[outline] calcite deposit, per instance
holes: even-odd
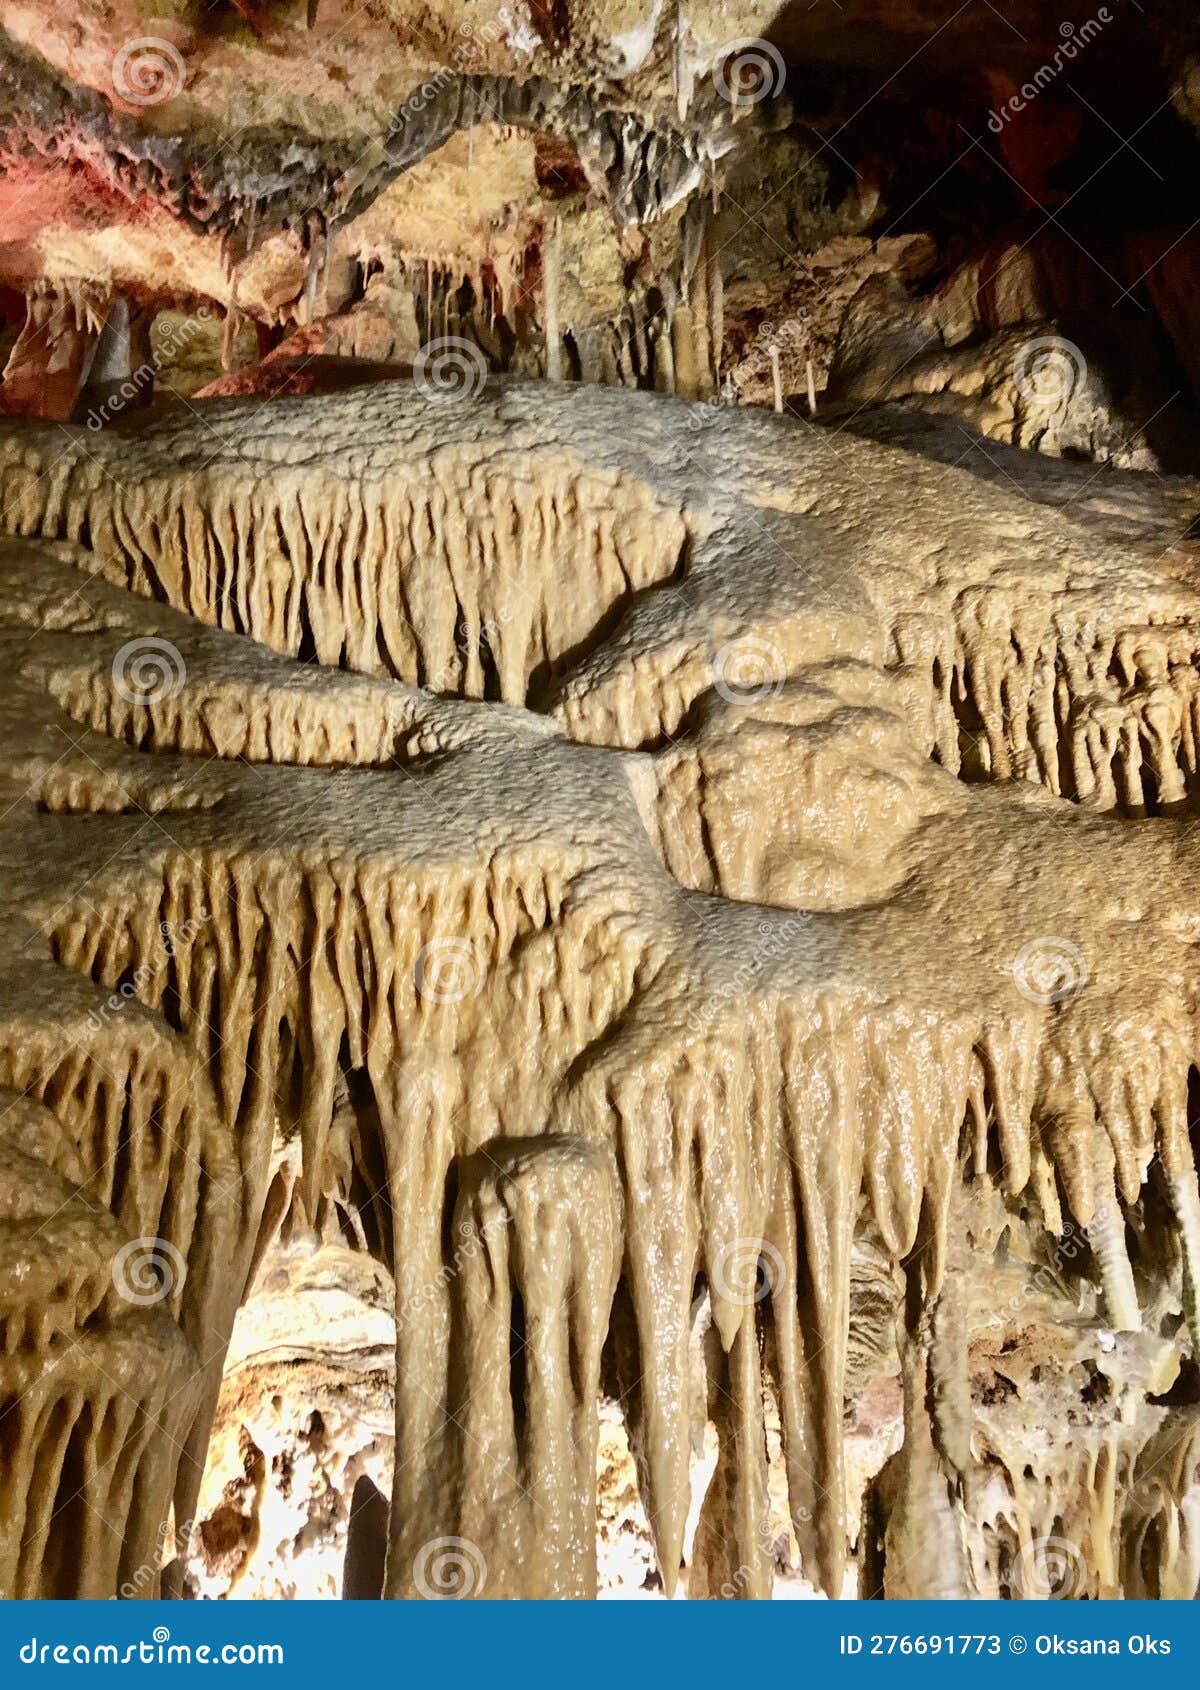
[[[13,1],[0,39],[0,1532],[0,1596],[53,1598],[1194,1597],[1200,1590],[1200,1000],[1200,481],[1196,480],[1195,237],[1166,186],[1194,163],[1196,33],[1181,9],[909,6],[375,4],[190,8]]]
[[[1089,1592],[1173,1585],[1189,1546],[1191,1459],[1138,1481],[1192,1366],[1186,1323],[1200,1237],[1187,1096],[1196,1043],[1192,824],[1200,599],[1184,534],[1118,546],[1064,516],[944,467],[797,423],[654,398],[505,384],[451,407],[396,382],[322,399],[220,402],[192,421],[88,438],[12,423],[4,440],[7,852],[3,1082],[56,1117],[63,1150],[23,1140],[8,1278],[55,1317],[13,1308],[12,1390],[59,1347],[110,1341],[90,1320],[119,1237],[149,1240],[176,1282],[156,1306],[195,1398],[186,1435],[133,1440],[100,1383],[62,1382],[23,1423],[15,1480],[54,1490],[71,1426],[112,1424],[100,1450],[128,1475],[117,1499],[85,1434],[112,1533],[85,1566],[91,1590],[127,1581],[162,1527],[143,1490],[192,1522],[229,1326],[259,1264],[304,1226],[368,1253],[394,1278],[395,1436],[387,1594],[406,1597],[452,1572],[501,1597],[595,1593],[598,1413],[605,1395],[621,1402],[662,1588],[675,1589],[688,1535],[696,1439],[712,1424],[716,1462],[687,1546],[692,1594],[768,1595],[773,1567],[769,1420],[786,1489],[797,1571],[838,1593],[852,1548],[892,1595],[935,1573],[952,1591],[1012,1584],[1026,1550],[1103,1471],[1109,1502],[1073,1525]],[[901,1446],[867,1464],[843,1409],[849,1364],[868,1376],[896,1367]],[[66,1283],[49,1299],[21,1228],[45,1213],[79,1230]],[[865,1339],[853,1292],[864,1247],[900,1339]],[[1026,1423],[1052,1376],[1087,1407],[1039,1448]],[[1010,1381],[1003,1354],[1029,1322],[1047,1359]],[[1127,1513],[1137,1515],[1144,1553],[1122,1574]],[[118,1306],[113,1346],[142,1335]]]

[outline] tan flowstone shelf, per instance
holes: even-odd
[[[281,1235],[340,1216],[396,1281],[395,1451],[386,1595],[427,1595],[431,1546],[454,1540],[480,1595],[595,1595],[598,1443],[619,1400],[663,1589],[703,1597],[771,1594],[780,1474],[786,1479],[785,1551],[813,1586],[840,1594],[849,1562],[886,1595],[1029,1593],[1030,1546],[1061,1533],[1081,1548],[1080,1595],[1195,1593],[1193,1313],[1200,1224],[1187,1088],[1197,1053],[1198,560],[1180,519],[1113,540],[1094,523],[891,448],[783,420],[641,394],[504,382],[450,404],[392,382],[320,398],[210,403],[196,418],[92,432],[10,422],[0,434],[3,853],[0,1206],[0,1482],[24,1502],[2,1510],[0,1581],[4,1595],[152,1594],[181,1586],[173,1529],[193,1520],[232,1319]],[[903,1442],[863,1430],[891,1379]],[[712,1475],[701,1502],[692,1475],[707,1423]],[[1013,1332],[1024,1334],[1026,1374],[1003,1373]],[[159,1278],[136,1278],[139,1241]]]

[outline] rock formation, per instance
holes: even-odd
[[[395,1276],[395,1456],[388,1594],[459,1575],[503,1596],[593,1592],[599,1399],[621,1401],[663,1588],[674,1588],[683,1553],[697,1423],[715,1426],[716,1464],[694,1531],[691,1582],[705,1593],[766,1594],[771,1579],[767,1413],[775,1416],[800,1570],[840,1591],[851,1540],[896,1595],[958,1543],[961,1589],[1013,1581],[1027,1546],[1048,1535],[1100,1464],[1110,1503],[1073,1525],[1091,1592],[1186,1578],[1189,1461],[1138,1481],[1192,1367],[1185,1323],[1200,1237],[1187,1093],[1196,1047],[1190,838],[1200,606],[1183,529],[1119,547],[1059,513],[893,450],[768,417],[590,390],[505,385],[451,406],[395,382],[322,399],[222,402],[191,421],[89,437],[8,425],[3,596],[9,653],[5,1083],[52,1112],[80,1166],[21,1174],[14,1226],[46,1212],[65,1177],[86,1175],[102,1212],[73,1244],[61,1315],[18,1319],[10,1366],[26,1369],[85,1330],[120,1225],[179,1266],[168,1307],[199,1398],[188,1435],[155,1452],[174,1469],[174,1518],[191,1521],[230,1319],[256,1270],[298,1224],[343,1234]],[[904,1443],[869,1484],[860,1524],[843,1419],[857,1252],[869,1246],[900,1342]],[[1039,1395],[1083,1374],[1083,1413],[1026,1478]],[[161,1522],[148,1511],[89,1573],[115,1583]],[[1129,1511],[1148,1512],[1137,1568],[1121,1569]],[[1046,1329],[1009,1379],[1004,1348],[1028,1323]],[[118,1423],[111,1459],[133,1466]]]
[[[1200,1588],[1198,805],[1200,798],[1200,483],[1181,474],[1193,400],[1188,238],[1124,222],[1103,252],[1147,316],[1129,345],[1057,226],[1045,239],[964,221],[974,150],[939,176],[952,114],[971,98],[1010,180],[1052,210],[1089,142],[1067,112],[1059,21],[1031,0],[1002,48],[990,23],[855,2],[804,23],[753,5],[515,7],[456,32],[457,9],[373,6],[350,33],[341,6],[237,7],[204,37],[179,25],[150,41],[135,0],[73,32],[25,0],[6,15],[0,301],[12,329],[0,397],[0,757],[4,866],[0,888],[0,1595],[24,1596],[592,1597],[596,1594],[1193,1597]],[[1152,159],[1192,146],[1194,50],[1184,22],[1112,20],[1113,45],[1081,11],[1074,25],[1104,89],[1131,38],[1164,87]],[[927,101],[886,171],[851,108],[924,41]],[[898,206],[929,164],[928,225]]]

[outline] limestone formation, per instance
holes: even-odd
[[[196,1512],[207,1437],[236,1306],[307,1235],[369,1256],[395,1281],[394,1470],[386,1594],[594,1594],[602,1401],[619,1400],[663,1590],[763,1597],[777,1566],[836,1594],[849,1562],[886,1592],[1023,1589],[1056,1531],[1080,1545],[1079,1594],[1176,1591],[1194,1580],[1189,1329],[1200,1237],[1188,1094],[1196,1052],[1194,823],[1200,597],[1183,529],[1120,543],[1066,515],[908,453],[782,420],[651,397],[506,382],[448,406],[404,382],[328,398],[213,403],[200,419],[69,435],[11,423],[3,442],[6,842],[2,1080],[11,1088],[7,1391],[46,1377],[9,1483],[76,1474],[114,1534],[87,1562],[88,1590],[156,1589],[237,1576],[271,1522],[262,1439],[235,1488]],[[146,1241],[173,1282],[151,1317],[185,1378],[174,1431],[113,1376],[151,1331],[111,1271],[126,1235]],[[380,1493],[383,1469],[340,1447],[321,1466],[339,1546],[360,1478]],[[9,1590],[63,1590],[52,1547],[40,1575],[9,1536]],[[1077,1391],[1082,1410],[1034,1448],[1045,1394],[1059,1413]],[[697,1456],[711,1437],[706,1494],[692,1494]],[[170,1560],[185,1521],[200,1561]],[[866,1394],[846,1426],[847,1370]],[[73,1370],[45,1371],[65,1343]]]

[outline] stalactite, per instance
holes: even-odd
[[[230,368],[234,344],[241,319],[237,304],[238,276],[235,270],[232,280],[229,299],[223,321],[220,359],[222,371],[226,371]]]
[[[306,270],[301,317],[303,325],[310,326],[316,321],[318,292],[327,249],[316,223],[312,222],[309,227],[307,237]]]
[[[1136,1289],[1125,1243],[1125,1224],[1117,1194],[1114,1189],[1111,1151],[1104,1140],[1104,1147],[1097,1164],[1095,1206],[1088,1228],[1088,1237],[1097,1261],[1104,1289],[1107,1312],[1112,1324],[1120,1330],[1135,1331],[1142,1329]]]
[[[665,306],[654,326],[654,343],[655,355],[654,362],[656,391],[673,396],[677,390],[674,354],[674,340],[672,326],[674,312],[672,307]]]
[[[776,414],[782,413],[784,409],[784,400],[779,351],[777,346],[772,344],[768,352],[772,378],[773,403]]]
[[[672,391],[687,399],[697,399],[700,395],[700,377],[697,369],[695,335],[692,308],[687,304],[681,304],[674,309],[670,319],[673,380]]]
[[[15,787],[5,964],[15,984],[0,1081],[42,1102],[68,1131],[115,1228],[170,1241],[188,1269],[164,1315],[199,1353],[219,1355],[249,1271],[293,1204],[311,1222],[347,1197],[346,1096],[369,1091],[397,1281],[396,1473],[388,1589],[405,1596],[447,1571],[428,1545],[466,1537],[486,1563],[479,1594],[588,1595],[594,1588],[596,1402],[604,1359],[627,1381],[631,1447],[665,1592],[675,1589],[697,1501],[692,1492],[698,1301],[717,1455],[687,1574],[692,1594],[766,1595],[771,1577],[764,1395],[774,1404],[803,1574],[832,1595],[845,1587],[854,1517],[846,1418],[856,1238],[905,1271],[904,1446],[877,1483],[866,1526],[885,1591],[967,1589],[979,1554],[1006,1578],[1011,1513],[1024,1551],[1049,1506],[990,1422],[964,1401],[965,1239],[990,1200],[1015,1236],[1063,1241],[1089,1229],[1077,1271],[1114,1328],[1114,1408],[1078,1461],[1098,1588],[1121,1580],[1114,1543],[1127,1507],[1178,1539],[1162,1577],[1187,1577],[1183,1496],[1136,1497],[1135,1469],[1171,1378],[1136,1374],[1139,1302],[1178,1319],[1178,1261],[1136,1289],[1123,1231],[1161,1160],[1192,1285],[1196,1202],[1185,1094],[1198,1040],[1191,994],[1195,875],[1184,821],[1124,822],[1053,794],[1075,704],[1107,680],[1125,697],[1186,667],[1189,589],[1046,525],[950,476],[884,461],[922,516],[904,558],[878,544],[876,497],[802,428],[654,398],[512,386],[448,407],[399,384],[325,402],[214,408],[218,444],[176,422],[64,452],[33,431],[2,436],[10,524],[96,548],[0,547],[0,602],[14,701],[2,771]],[[55,1344],[90,1308],[111,1235],[104,1223],[42,1332],[15,1309],[13,1356]],[[991,1440],[1006,1477],[1002,1507],[971,1497],[972,1435]],[[169,660],[160,685],[137,684],[128,649],[141,641]],[[1120,618],[1096,621],[1097,577],[1120,582]],[[186,1508],[195,1478],[163,1469],[154,1490]],[[203,1448],[207,1374],[179,1441]],[[510,707],[561,690],[557,720]],[[290,1196],[275,1188],[281,1135],[289,1141]],[[1001,510],[1010,526],[976,537],[979,509]],[[36,1188],[62,1204],[57,1163]],[[730,451],[736,422],[755,450]]]
[[[542,281],[545,351],[545,372],[547,380],[562,381],[562,359],[559,314],[561,279],[561,232],[558,218],[552,218],[548,226],[542,242]]]
[[[721,252],[715,236],[713,220],[706,222],[705,247],[709,312],[709,341],[714,392],[721,390],[724,341],[724,281],[721,263]]]
[[[707,224],[705,227],[693,273],[690,294],[690,304],[693,331],[697,397],[709,398],[713,390],[713,372],[716,360],[716,354],[710,338],[713,326],[709,296],[709,266],[707,260]]]
[[[682,0],[676,0],[673,30],[672,57],[672,76],[678,114],[681,121],[686,120],[692,96],[692,76],[686,49],[686,27]]]
[[[745,1319],[728,1353],[715,1343],[711,1365],[714,1381],[710,1412],[718,1437],[717,1464],[701,1511],[693,1554],[688,1596],[742,1600],[764,1599],[771,1595],[773,1576],[769,1538],[766,1445],[763,1417],[763,1389],[755,1324]]]
[[[431,1543],[468,1541],[476,1554],[462,1570],[465,1595],[567,1597],[594,1596],[595,1485],[600,1354],[617,1273],[614,1196],[607,1167],[595,1148],[574,1141],[529,1139],[490,1151],[463,1169],[453,1231],[455,1261],[449,1343],[449,1421],[439,1431],[453,1476],[446,1493],[452,1512],[440,1513],[446,1502],[426,1500],[417,1519],[400,1520],[389,1564],[393,1594],[428,1594]],[[521,1347],[511,1356],[514,1305],[520,1308]]]
[[[523,703],[534,675],[544,680],[602,616],[639,590],[675,575],[687,548],[684,520],[633,483],[631,503],[615,484],[568,462],[557,482],[528,484],[514,459],[512,475],[493,475],[486,490],[485,538],[475,543],[472,530],[478,494],[472,487],[469,460],[450,450],[432,480],[402,474],[363,496],[333,478],[319,490],[309,472],[292,477],[290,491],[268,474],[257,490],[231,482],[224,498],[211,492],[202,503],[186,484],[160,483],[163,502],[154,512],[139,500],[136,531],[119,502],[111,505],[99,467],[93,500],[60,508],[75,535],[86,520],[93,538],[128,556],[128,584],[292,654],[299,653],[306,620],[322,663],[343,663],[369,673],[389,672],[437,692],[465,691]],[[514,569],[528,570],[538,556],[554,609],[530,597],[514,601],[505,589]],[[586,572],[562,598],[558,561],[565,546],[585,560]],[[213,559],[213,572],[193,568],[193,554]],[[178,709],[169,688],[161,708],[167,716]],[[220,589],[217,575],[236,583],[235,593]],[[259,572],[253,587],[246,566]]]

